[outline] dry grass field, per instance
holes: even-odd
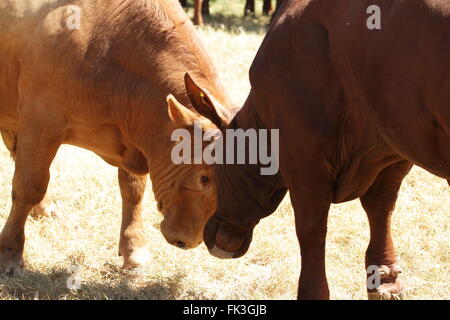
[[[122,274],[120,269],[122,261],[117,255],[121,212],[121,202],[115,169],[88,151],[69,146],[62,146],[51,168],[52,177],[48,191],[60,210],[59,218],[28,219],[26,230],[27,240],[25,250],[26,270],[11,277],[0,276],[0,299],[286,299],[295,299],[300,265],[299,249],[294,229],[293,211],[288,196],[274,214],[262,221],[255,231],[254,240],[247,255],[240,259],[229,261],[219,260],[209,255],[204,245],[189,251],[183,251],[166,243],[158,228],[160,217],[149,185],[144,204],[146,233],[152,256],[152,262],[137,274]],[[393,220],[393,232],[400,264],[404,270],[401,278],[406,288],[406,299],[450,299],[450,215],[450,189],[447,182],[415,167],[403,183]],[[221,8],[218,1],[213,7],[214,21],[198,30],[222,75],[224,81],[236,103],[241,104],[245,99],[249,88],[248,69],[263,37],[267,18],[241,20],[242,2]],[[327,247],[327,271],[332,299],[366,299],[365,284],[364,253],[369,237],[367,218],[358,201],[332,206],[330,214]],[[0,149],[0,227],[4,224],[11,206],[10,191],[14,166],[4,145]],[[73,266],[78,267],[77,276],[81,283],[80,290],[69,290],[66,283]]]

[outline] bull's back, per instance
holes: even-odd
[[[365,106],[369,115],[368,119],[375,124],[379,132],[389,145],[402,156],[444,178],[450,178],[450,2],[439,0],[380,1],[358,0],[348,0],[339,2],[334,6],[325,0],[316,2],[318,19],[323,23],[329,36],[330,55],[338,72],[347,100],[352,100],[355,106]],[[381,24],[369,27],[375,21]],[[368,12],[368,7],[376,5],[372,10]]]
[[[435,0],[414,0],[410,1],[386,1],[387,5],[381,7],[381,30],[364,29],[362,37],[367,48],[361,50],[361,58],[366,64],[360,64],[367,70],[361,70],[360,78],[366,94],[367,104],[373,115],[379,131],[390,145],[403,156],[441,177],[450,178],[450,65],[449,61],[450,51],[450,2]]]
[[[20,77],[24,70],[22,66],[30,60],[36,52],[36,48],[42,47],[46,46],[46,42],[57,34],[63,35],[66,31],[62,30],[62,23],[66,13],[62,9],[77,1],[37,0],[32,1],[26,0],[5,0],[0,3],[0,117],[0,127],[10,129],[15,129],[18,121],[18,112],[17,108],[20,95]],[[54,45],[49,46],[47,42],[47,47],[48,52],[55,52],[58,46]],[[42,62],[51,57],[40,57]],[[46,80],[41,77],[40,81],[44,82]]]
[[[30,99],[41,100],[51,108],[57,108],[69,118],[89,125],[89,121],[100,118],[107,121],[108,112],[98,106],[102,95],[112,95],[113,91],[108,86],[121,71],[112,54],[117,49],[112,47],[114,42],[120,41],[118,33],[129,26],[124,22],[132,13],[133,1],[112,0],[108,1],[94,0],[5,0],[0,6],[0,86],[0,127],[16,130],[19,114],[18,110],[24,104],[28,104]]]
[[[34,19],[35,12],[39,9],[37,7],[38,1],[15,0],[5,0],[0,3],[0,127],[14,127],[17,122],[17,116],[16,108],[17,102],[18,76],[20,69],[21,49],[24,44],[24,38],[27,33],[27,25],[31,22],[30,18]]]
[[[51,96],[54,107],[65,108],[64,113],[81,117],[75,121],[87,123],[94,119],[105,118],[111,110],[105,110],[105,106],[111,106],[110,100],[121,101],[129,101],[130,89],[135,90],[130,84],[140,81],[162,95],[167,88],[163,87],[172,74],[185,72],[192,68],[192,62],[184,67],[180,59],[180,51],[189,49],[182,44],[190,40],[166,36],[178,26],[184,29],[188,19],[177,0],[149,0],[145,1],[123,0],[38,0],[34,1],[24,0],[6,0],[0,8],[0,68],[7,71],[0,74],[0,126],[5,113],[10,119],[21,102],[20,96],[27,95],[26,91],[32,91],[31,95]],[[79,27],[68,24],[77,13],[74,9],[79,8],[80,18]],[[134,92],[136,97],[142,92]],[[159,80],[166,78],[165,83]]]
[[[284,79],[286,72],[292,80],[282,88],[295,88],[284,94],[283,100],[287,95],[293,101],[298,101],[297,108],[285,109],[296,113],[299,117],[285,117],[291,120],[283,119],[284,123],[296,121],[313,133],[313,137],[325,136],[330,141],[341,133],[339,129],[343,117],[337,113],[348,110],[351,116],[344,114],[348,125],[355,132],[354,128],[378,128],[374,130],[365,130],[351,136],[352,145],[368,143],[367,135],[373,131],[380,135],[394,151],[402,157],[410,160],[437,175],[449,179],[450,174],[450,66],[448,58],[450,53],[450,2],[439,0],[417,0],[399,1],[344,0],[331,3],[327,0],[287,0],[282,12],[275,20],[254,62],[251,73],[252,85],[265,84],[259,79],[270,79],[263,74],[272,74]],[[321,100],[308,97],[309,92],[326,92],[317,96],[330,98],[336,85],[342,91],[347,107],[343,108],[320,106],[320,120],[315,120],[316,112],[311,112],[311,106]],[[367,22],[370,16],[366,10],[374,4],[380,7],[381,29],[368,29]],[[305,92],[298,91],[299,83],[308,88]],[[334,70],[337,74],[331,85],[328,81],[335,75]],[[337,105],[343,101],[336,98]],[[286,60],[286,54],[292,55]]]

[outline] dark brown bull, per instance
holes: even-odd
[[[369,298],[397,298],[401,291],[390,225],[391,217],[401,183],[414,163],[445,179],[450,179],[450,34],[450,2],[439,0],[347,0],[332,2],[327,0],[299,1],[287,0],[283,6],[283,11],[275,20],[256,56],[250,71],[251,91],[243,107],[236,115],[216,103],[187,77],[187,91],[195,108],[221,128],[280,128],[280,172],[274,176],[260,176],[259,165],[216,165],[218,192],[218,209],[204,230],[204,241],[212,254],[221,258],[237,258],[245,254],[249,247],[255,225],[275,210],[288,189],[295,213],[296,228],[301,250],[301,272],[297,297],[305,299],[329,299],[329,291],[325,271],[325,243],[327,228],[327,217],[330,205],[359,198],[369,220],[371,236],[366,255],[366,267],[378,266],[382,285],[368,289]],[[368,29],[368,7],[374,3],[381,9],[381,29]]]

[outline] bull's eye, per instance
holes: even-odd
[[[204,185],[208,184],[210,180],[209,181],[209,177],[205,176],[202,176],[201,179],[201,183]]]

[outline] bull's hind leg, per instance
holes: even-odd
[[[150,255],[146,247],[146,241],[143,233],[142,214],[142,201],[146,186],[147,176],[140,176],[131,174],[120,167],[118,171],[119,182],[122,199],[122,222],[120,236],[119,251],[119,255],[123,256],[124,260],[124,269],[132,269],[143,265],[149,261]]]
[[[32,217],[36,218],[57,216],[55,205],[50,201],[46,195],[42,201],[32,209],[30,213]],[[17,138],[17,133],[10,131],[4,130],[0,130],[1,135],[5,145],[9,151],[14,162],[16,158]]]
[[[46,193],[43,200],[31,210],[30,215],[34,218],[36,219],[44,217],[56,217],[58,216],[58,212],[56,206],[54,202],[48,199],[47,195]]]
[[[13,180],[12,197],[12,207],[8,218],[0,235],[0,272],[23,266],[23,251],[25,239],[24,229],[26,220],[30,210],[41,202],[45,195],[50,175],[49,169],[52,161],[64,137],[64,120],[60,119],[51,123],[47,113],[43,112],[41,114],[36,107],[31,115],[24,114],[22,120],[22,126],[19,130],[17,142],[15,168]],[[56,120],[56,114],[50,120]]]
[[[370,242],[366,254],[366,267],[368,271],[368,277],[367,287],[369,299],[396,299],[401,298],[402,287],[400,282],[397,278],[399,270],[396,264],[396,260],[395,251],[391,235],[391,215],[394,209],[401,183],[412,167],[411,163],[407,161],[402,161],[385,168],[380,174],[364,196],[360,198],[362,205],[366,212],[369,220],[370,230]],[[379,276],[379,279],[374,278]]]

